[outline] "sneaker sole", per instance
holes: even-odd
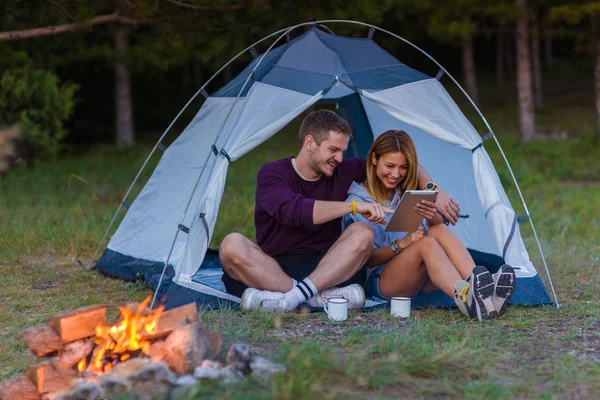
[[[494,281],[492,276],[486,268],[478,266],[472,272],[473,279],[474,291],[473,295],[475,299],[476,312],[478,320],[488,319],[492,319],[496,317],[497,313],[492,300],[492,296],[494,292]]]
[[[498,275],[494,290],[496,295],[496,309],[499,317],[505,314],[509,304],[509,301],[516,287],[516,275],[514,269],[510,266],[506,265],[502,267],[502,272]],[[499,308],[498,306],[499,300],[502,302]]]

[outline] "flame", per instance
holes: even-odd
[[[111,326],[100,325],[96,327],[96,337],[95,342],[97,346],[94,350],[89,364],[86,369],[87,362],[85,358],[78,363],[78,370],[81,372],[85,371],[99,375],[109,371],[113,368],[113,362],[117,362],[124,361],[131,357],[131,353],[138,351],[148,355],[151,343],[146,336],[155,334],[157,331],[159,318],[164,307],[162,306],[149,313],[143,314],[151,298],[151,295],[138,305],[136,312],[124,307],[119,307],[121,320],[118,324]]]

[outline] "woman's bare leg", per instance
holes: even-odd
[[[452,263],[456,268],[461,277],[466,280],[471,274],[475,264],[472,258],[464,245],[458,237],[451,231],[449,227],[444,224],[438,224],[428,228],[427,236],[434,237],[441,246]]]
[[[453,297],[455,284],[461,277],[441,246],[433,236],[426,236],[413,244],[389,261],[381,273],[380,282],[380,291],[385,297],[402,296],[414,296],[421,291],[428,277],[433,285],[451,297]]]

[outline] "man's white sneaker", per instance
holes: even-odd
[[[494,283],[494,293],[492,298],[496,312],[501,316],[505,314],[511,297],[515,290],[516,286],[516,275],[514,270],[510,265],[504,264],[493,277]]]
[[[352,284],[344,287],[335,287],[328,289],[309,299],[306,303],[312,307],[322,307],[325,301],[330,298],[344,298],[348,300],[348,309],[358,309],[363,308],[366,300],[364,289],[360,284]]]
[[[241,310],[246,311],[252,310],[273,311],[286,311],[288,304],[283,293],[279,292],[273,292],[264,290],[260,290],[252,288],[247,288],[243,293],[240,304]]]

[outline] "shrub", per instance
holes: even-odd
[[[36,158],[55,157],[60,150],[64,139],[68,133],[63,124],[72,114],[75,103],[75,94],[79,86],[72,83],[61,83],[58,77],[51,72],[34,68],[30,65],[5,71],[0,81],[0,120],[12,125],[19,124],[25,134],[25,138],[35,151]]]

